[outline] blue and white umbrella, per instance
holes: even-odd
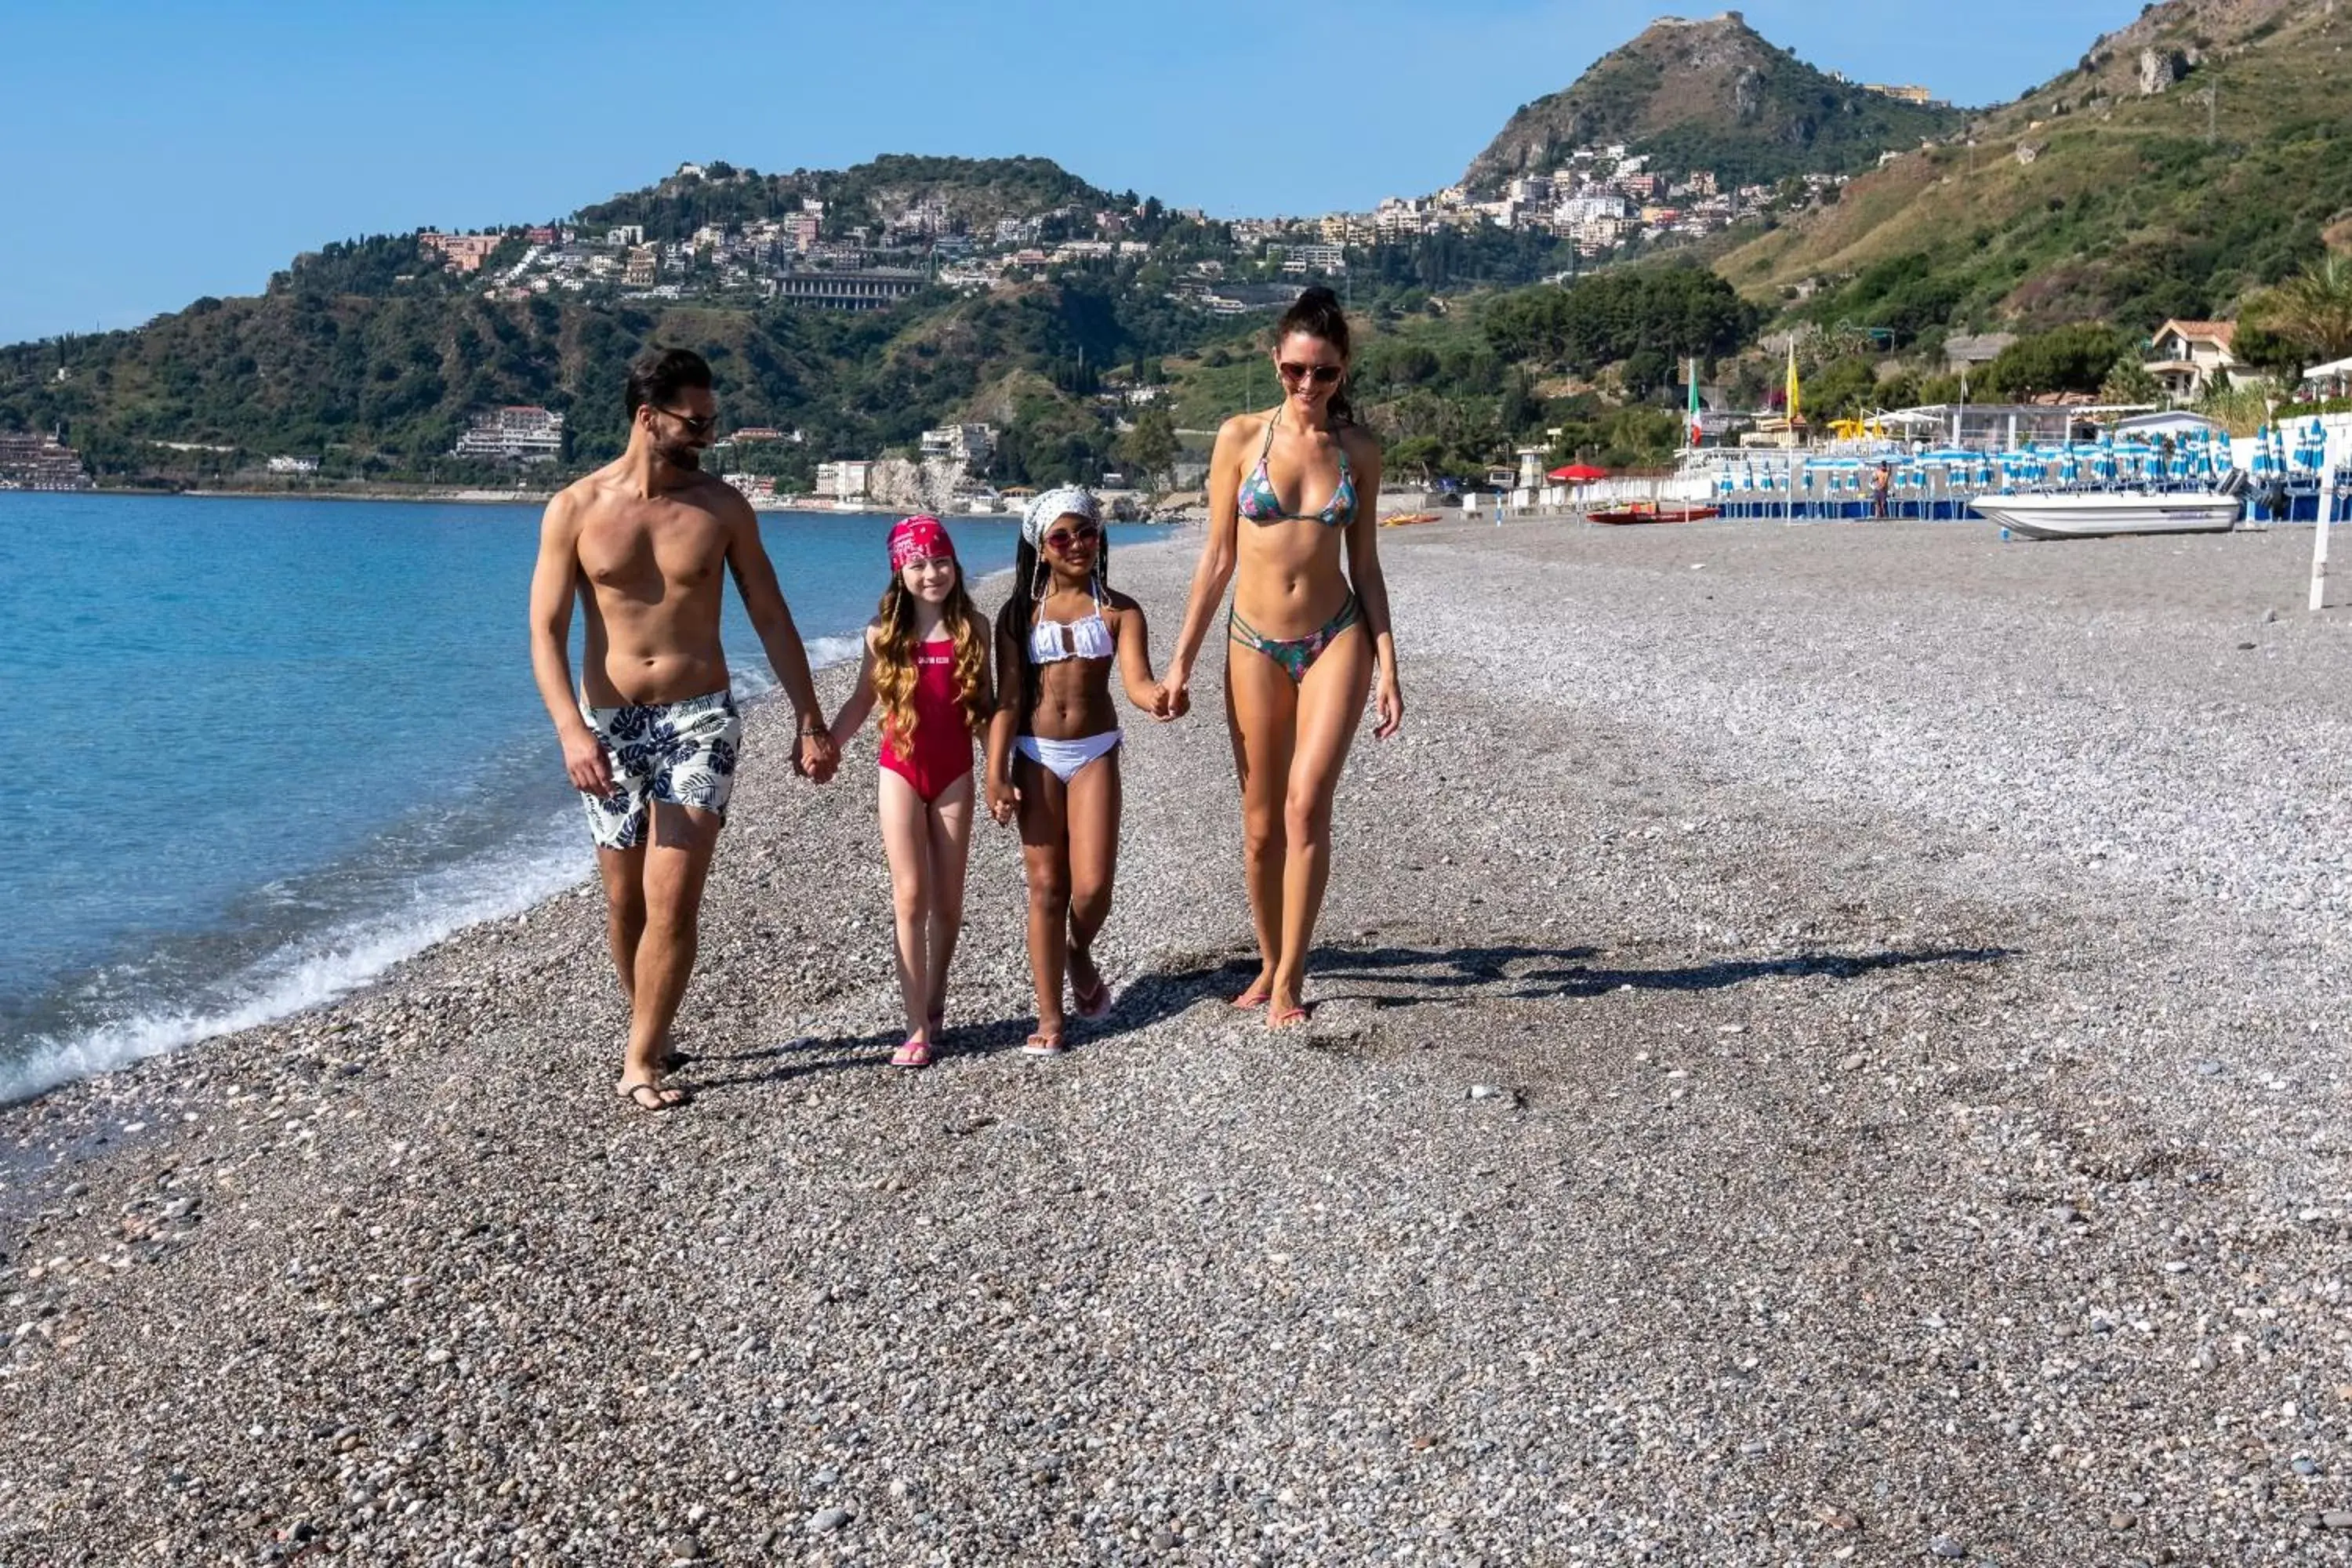
[[[2316,473],[2323,463],[2326,441],[2325,433],[2317,419],[2314,418],[2297,430],[2293,456],[2294,466],[2308,472]]]

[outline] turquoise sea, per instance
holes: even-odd
[[[0,859],[0,1102],[328,999],[468,923],[514,912],[590,873],[593,858],[527,663],[526,600],[540,511],[532,507],[0,493],[0,682],[20,828]],[[882,545],[890,517],[768,513],[762,529],[814,663],[846,658],[888,575]],[[1016,532],[1008,520],[953,521],[960,553],[974,576],[1011,564]],[[772,679],[730,587],[725,638],[740,696],[771,689]]]

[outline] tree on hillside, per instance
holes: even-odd
[[[2352,354],[2352,257],[2335,253],[2307,266],[2300,273],[2255,298],[2242,314],[2242,325],[2250,323],[2297,348],[2313,361],[2331,361]]]
[[[2001,352],[1987,368],[1982,389],[1991,395],[2022,399],[2045,393],[2096,393],[2118,358],[2135,345],[2126,333],[2100,323],[2082,322],[2021,338]]]
[[[1586,374],[1645,352],[1668,361],[1689,355],[1710,357],[1735,352],[1754,331],[1759,315],[1720,277],[1701,268],[1629,268],[1602,273],[1563,288],[1542,286],[1499,294],[1488,301],[1479,317],[1482,331],[1497,354],[1509,361],[1530,361]]]
[[[1433,470],[1441,462],[1444,453],[1444,442],[1434,435],[1417,435],[1402,438],[1391,446],[1385,456],[1386,470],[1401,477],[1410,476],[1426,485]]]
[[[1838,360],[1815,374],[1802,389],[1801,405],[1815,416],[1847,418],[1875,410],[1878,403],[1878,381],[1873,362],[1860,355],[1850,355]]]
[[[1169,474],[1181,450],[1171,416],[1165,408],[1154,405],[1140,410],[1131,429],[1119,439],[1117,449],[1118,459],[1149,483],[1157,482]]]
[[[2162,404],[2166,400],[2161,385],[2137,355],[2127,353],[2118,358],[2097,390],[2102,402],[2119,405]]]

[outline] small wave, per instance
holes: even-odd
[[[73,1080],[121,1068],[212,1037],[247,1030],[338,999],[443,940],[482,921],[514,916],[579,882],[593,868],[573,809],[508,843],[416,876],[393,910],[342,920],[297,937],[184,1000],[157,1003],[87,1027],[0,1039],[0,1106],[26,1100]],[[849,663],[863,654],[863,631],[808,637],[804,646],[813,669]],[[740,701],[761,698],[780,689],[763,658],[738,662],[731,685]],[[289,911],[299,910],[312,895],[290,883],[256,889],[262,901]],[[136,989],[140,976],[118,971]]]
[[[843,637],[818,637],[808,639],[805,646],[808,659],[812,668],[823,668],[855,661],[863,656],[864,637],[862,633]]]
[[[124,1067],[207,1037],[247,1029],[334,1000],[452,934],[481,921],[516,915],[578,882],[588,868],[584,837],[569,812],[523,842],[429,874],[415,882],[404,907],[304,936],[183,1005],[163,1007],[95,1026],[68,1038],[36,1037],[19,1043],[0,1064],[0,1105],[27,1099],[65,1082]]]
[[[849,637],[822,636],[805,639],[803,647],[812,671],[852,662],[862,657],[863,632]],[[764,661],[743,661],[731,673],[730,686],[733,695],[740,703],[765,697],[782,689],[780,683]]]

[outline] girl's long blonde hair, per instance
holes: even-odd
[[[907,589],[900,574],[894,572],[877,609],[880,630],[876,641],[873,684],[884,718],[885,731],[902,752],[911,752],[918,721],[912,700],[919,672],[915,660],[914,629],[916,596]],[[960,562],[954,587],[943,607],[943,618],[955,641],[952,671],[967,729],[975,739],[984,735],[989,721],[990,695],[985,689],[986,638],[979,613],[968,595]]]

